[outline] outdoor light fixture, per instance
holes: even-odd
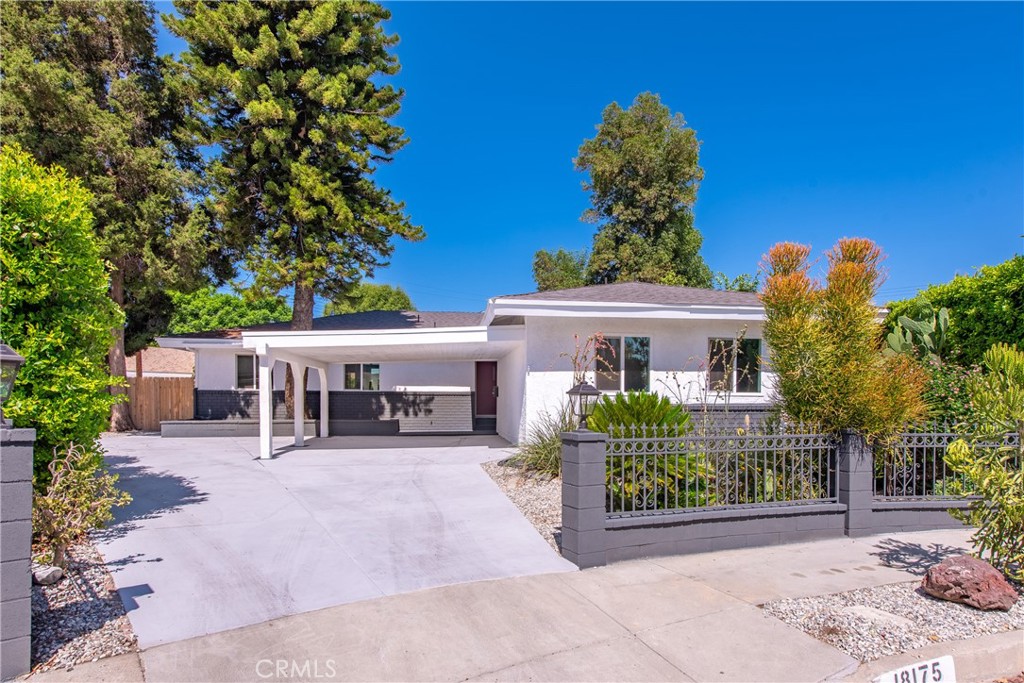
[[[588,431],[587,419],[591,414],[598,399],[601,395],[600,391],[585,381],[575,386],[567,392],[570,399],[570,407],[574,414],[578,416],[579,420],[578,430]]]
[[[25,359],[8,346],[0,341],[0,426],[8,427],[11,423],[3,418],[2,411],[3,404],[11,394],[14,382],[19,369],[23,364]]]

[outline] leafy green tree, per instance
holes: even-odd
[[[856,429],[870,438],[891,436],[897,429],[922,417],[927,412],[923,397],[927,376],[917,360],[904,354],[885,356],[881,350],[881,327],[876,320],[877,310],[872,301],[882,280],[882,252],[870,239],[848,238],[840,240],[826,255],[829,266],[825,287],[808,275],[810,246],[782,242],[771,247],[762,266],[766,276],[761,298],[765,308],[764,338],[771,350],[781,408],[789,417],[816,425],[827,430]]]
[[[571,251],[560,248],[554,253],[543,250],[536,251],[533,262],[533,275],[538,291],[546,291],[581,287],[588,284],[588,254],[586,250]]]
[[[595,137],[584,142],[575,161],[576,169],[590,175],[583,188],[591,193],[592,207],[583,214],[583,220],[598,225],[588,267],[590,280],[594,283],[637,281],[703,287],[711,287],[711,273],[699,253],[703,238],[694,225],[693,208],[704,172],[699,165],[700,142],[680,113],[673,115],[656,94],[647,92],[639,94],[628,110],[613,102],[605,108]]]
[[[948,283],[929,286],[913,298],[890,303],[886,326],[893,329],[902,315],[919,321],[923,312],[945,308],[949,311],[948,339],[949,359],[966,366],[980,363],[985,352],[995,343],[1008,343],[1024,347],[1024,256],[1017,256],[996,266],[981,266],[974,275],[956,277]]]
[[[404,206],[374,180],[375,171],[407,143],[403,129],[390,122],[399,112],[403,92],[384,82],[400,68],[390,50],[399,40],[381,27],[391,13],[376,3],[364,1],[258,2],[251,0],[210,4],[201,0],[175,0],[178,16],[164,16],[171,31],[189,42],[184,56],[191,86],[200,94],[206,141],[219,144],[220,153],[210,166],[214,212],[230,244],[238,245],[257,292],[272,295],[294,288],[291,329],[311,330],[315,294],[333,300],[384,263],[393,251],[393,237],[419,241],[424,233],[405,216]],[[286,377],[286,397],[290,408],[292,380],[290,370]]]
[[[151,3],[97,0],[88,2],[0,2],[0,70],[4,89],[0,104],[0,139],[5,144],[18,143],[44,165],[58,164],[90,190],[90,207],[101,256],[113,265],[108,295],[125,311],[136,305],[144,312],[151,297],[169,288],[190,289],[206,279],[204,268],[213,249],[205,214],[193,212],[193,200],[201,191],[194,171],[202,161],[182,123],[192,97],[181,88],[174,61],[155,55],[154,10]],[[118,325],[107,358],[112,376],[125,376],[123,325]],[[115,403],[110,426],[115,430],[132,428],[126,403]],[[111,391],[124,391],[116,382]]]
[[[407,293],[400,287],[395,287],[385,284],[365,283],[361,282],[354,286],[344,298],[328,303],[324,310],[325,315],[332,315],[368,311],[412,311],[416,309]]]
[[[272,322],[288,321],[291,317],[291,309],[282,297],[248,298],[224,292],[218,292],[211,286],[189,294],[173,292],[169,294],[173,304],[173,311],[167,329],[169,334],[184,334],[212,330],[236,328]]]
[[[723,272],[716,272],[712,279],[712,285],[714,289],[726,291],[756,292],[760,284],[758,276],[745,273],[740,274],[734,278],[731,278]]]
[[[44,485],[55,449],[65,450],[73,441],[96,454],[96,440],[109,421],[111,406],[119,399],[107,391],[111,380],[103,359],[113,339],[112,329],[121,326],[124,316],[108,295],[109,279],[93,229],[90,193],[58,167],[44,169],[14,143],[0,151],[0,312],[3,340],[27,359],[2,410],[15,426],[36,428],[35,471]]]

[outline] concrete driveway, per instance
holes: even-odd
[[[509,445],[498,437],[343,437],[310,440],[304,449],[281,448],[275,460],[259,461],[257,438],[163,439],[157,436],[113,435],[104,438],[108,466],[134,500],[96,537],[143,648],[336,605],[456,583],[572,570],[576,568],[556,554],[480,468],[479,463],[504,457]],[[291,440],[282,438],[275,445],[285,447]]]

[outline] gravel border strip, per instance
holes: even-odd
[[[69,669],[78,664],[138,651],[137,639],[103,558],[90,541],[85,540],[70,547],[64,577],[50,586],[32,585],[32,618],[31,659],[34,673],[58,669]]]
[[[481,466],[484,470],[555,551],[560,553],[561,521],[561,496],[562,492],[561,479],[527,473],[518,465],[511,463],[507,459],[483,463]]]
[[[1019,600],[1010,611],[983,611],[964,605],[934,598],[920,590],[919,580],[820,596],[773,601],[762,605],[766,613],[800,629],[862,661],[870,661],[886,656],[904,653],[933,643],[957,640],[1006,631],[1021,630],[1024,638],[1024,600]]]

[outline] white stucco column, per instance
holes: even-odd
[[[293,376],[294,432],[294,447],[304,447],[304,419],[305,407],[304,403],[305,395],[305,388],[303,382],[303,378],[305,367],[301,364],[294,362],[289,362]]]
[[[329,436],[329,390],[327,382],[327,373],[326,369],[318,368],[318,372],[320,388],[320,429],[319,434],[320,438],[325,438]]]
[[[273,361],[268,352],[258,356],[259,364],[258,377],[259,389],[259,423],[260,443],[259,450],[261,459],[270,459],[273,455],[273,408],[272,375]]]

